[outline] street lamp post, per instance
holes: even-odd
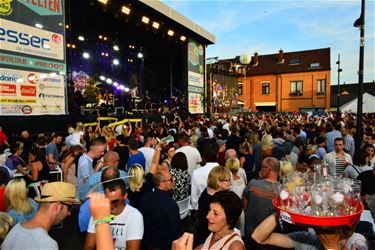
[[[338,64],[338,81],[337,85],[338,83],[337,92],[337,115],[341,114],[340,113],[340,106],[339,102],[340,98],[340,74],[343,70],[340,67],[340,54],[338,54],[338,61],[335,63]]]
[[[359,18],[353,23],[354,27],[359,27],[360,29],[360,49],[359,60],[358,83],[358,92],[357,115],[357,126],[355,142],[356,151],[360,151],[361,142],[363,138],[362,114],[363,110],[363,82],[364,54],[364,44],[365,38],[364,34],[365,30],[365,0],[361,0],[361,14]]]

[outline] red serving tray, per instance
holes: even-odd
[[[361,214],[364,209],[362,202],[358,206],[357,212],[351,215],[343,216],[326,216],[322,217],[314,216],[310,216],[294,213],[287,210],[283,209],[279,206],[280,202],[279,201],[280,199],[279,196],[271,200],[277,212],[282,220],[291,224],[295,224],[307,226],[328,227],[348,226],[351,227],[353,226],[355,222],[359,221]]]

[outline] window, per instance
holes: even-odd
[[[243,83],[238,83],[238,95],[243,95]]]
[[[301,96],[303,93],[303,81],[299,80],[301,81],[290,81],[291,85],[290,94],[292,96]]]
[[[266,83],[262,83],[262,95],[270,94],[270,83],[268,82],[264,82]]]
[[[290,61],[290,65],[296,65],[300,64],[300,60],[298,59],[291,59]]]
[[[326,89],[326,80],[324,79],[318,79],[317,82],[317,95],[325,95]]]

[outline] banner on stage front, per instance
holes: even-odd
[[[188,99],[189,105],[189,112],[193,114],[197,114],[204,113],[203,105],[202,101],[203,97],[202,94],[198,93],[193,93],[189,92],[189,101]]]
[[[56,73],[44,73],[4,68],[0,68],[0,115],[56,115],[65,114],[65,83],[64,76]]]

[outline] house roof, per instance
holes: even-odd
[[[339,100],[339,106],[341,106],[347,103],[348,103],[358,97],[358,83],[354,83],[350,84],[344,84],[340,85],[340,92],[341,94]],[[337,107],[337,101],[338,85],[331,85],[331,97],[330,99],[331,107]],[[374,96],[375,96],[375,82],[368,82],[363,84],[363,93],[368,93]],[[344,93],[342,92],[347,92],[348,94]]]
[[[283,52],[281,49],[278,53],[266,55],[258,55],[258,63],[256,63],[256,58],[255,53],[251,58],[251,62],[247,66],[248,70],[246,74],[250,76],[253,75],[278,74],[283,73],[290,73],[312,71],[331,70],[330,61],[330,48],[323,48],[321,49],[307,50],[303,51],[291,52]],[[233,64],[240,64],[240,56],[238,56],[233,59],[229,59],[219,60],[222,62],[230,62]],[[279,63],[279,56],[282,51],[284,61]]]

